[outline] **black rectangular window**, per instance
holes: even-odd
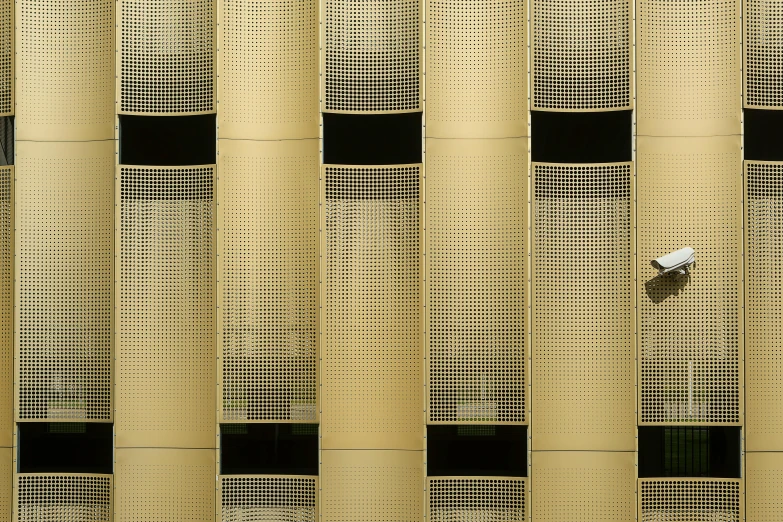
[[[639,428],[639,477],[645,478],[664,477],[697,477],[740,478],[740,427],[704,426],[645,426]]]
[[[428,425],[427,430],[427,476],[504,476],[521,477],[527,475],[527,427],[511,425]]]
[[[18,469],[20,473],[90,473],[111,474],[113,469],[113,425],[108,423],[78,423],[68,422],[56,423],[32,422],[18,424]]]
[[[243,423],[241,424],[221,424],[220,430],[221,474],[285,474],[318,475],[318,424],[266,423]]]

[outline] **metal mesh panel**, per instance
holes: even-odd
[[[537,413],[533,429],[534,449],[574,449],[633,450],[635,433],[634,377],[631,234],[632,221],[631,182],[633,167],[631,163],[584,165],[566,165],[533,163],[533,307],[532,311],[533,345],[533,408]]]
[[[783,517],[783,477],[783,452],[747,452],[744,456],[746,465],[745,476],[745,489],[746,493],[745,504],[747,512],[746,519],[753,522],[779,522]]]
[[[357,1],[351,0],[324,0],[325,73],[324,88],[325,112],[395,112],[414,111],[420,109],[420,0]]]
[[[525,479],[505,478],[450,477],[446,478],[428,478],[429,517],[429,522],[524,522],[526,518],[525,499]]]
[[[273,521],[278,522],[316,522],[317,518],[316,506],[317,476],[235,476],[221,476],[221,507],[222,511],[221,522]]]
[[[741,357],[742,350],[741,321],[741,253],[742,189],[739,138],[735,137],[689,138],[640,138],[637,147],[638,278],[640,423],[645,424],[737,424],[741,422]],[[696,264],[688,275],[658,275],[650,261],[686,246],[696,249]]]
[[[12,484],[13,478],[13,465],[12,456],[13,448],[0,447],[0,522],[10,522],[11,518],[13,486]]]
[[[71,0],[18,0],[17,99],[16,123],[18,139],[63,141],[113,139],[114,135],[115,61],[114,0],[75,1]]]
[[[113,285],[113,211],[114,145],[112,141],[56,143],[17,142],[15,279],[17,372],[17,417],[20,421],[31,420],[78,419],[82,421],[110,420],[112,416],[111,396]]]
[[[739,134],[741,110],[740,51],[740,0],[638,0],[636,12],[637,22],[637,126],[639,135],[678,136],[701,136]]]
[[[622,109],[631,108],[631,1],[625,0],[532,0],[532,92],[532,109],[571,111]]]
[[[0,115],[10,115],[13,111],[13,95],[14,87],[12,62],[13,64],[14,16],[14,3],[10,1],[6,1],[0,4]]]
[[[213,112],[213,85],[215,10],[214,0],[120,0],[121,43],[120,78],[120,113],[173,114]]]
[[[526,6],[524,0],[427,0],[427,64],[426,85],[427,93],[426,136],[442,137],[487,138],[523,136],[527,134],[526,79]]]
[[[16,478],[16,502],[14,507],[15,515],[14,522],[110,522],[112,518],[112,475],[64,474],[18,474]]]
[[[422,366],[420,296],[420,246],[419,185],[420,165],[359,167],[325,165],[324,169],[325,185],[325,322],[322,374],[323,382],[322,448],[392,448],[421,449],[423,437]]]
[[[639,512],[641,522],[740,522],[741,518],[741,480],[727,479],[639,479]]]
[[[0,167],[0,447],[10,447],[12,443],[13,411],[13,296],[12,292],[13,234],[13,210],[12,205],[13,183],[13,167],[9,166]],[[0,461],[3,456],[0,452]]]
[[[220,166],[221,176],[221,195],[218,206],[221,249],[219,279],[222,356],[222,420],[243,422],[263,420],[305,422],[316,422],[316,326],[318,274],[318,192],[319,146],[317,140],[299,140],[280,142],[261,142],[221,140]]]
[[[234,0],[221,3],[222,16],[219,51],[220,71],[218,79],[221,95],[219,117],[220,137],[225,138],[264,139],[307,138],[318,137],[319,113],[318,82],[318,0]]]
[[[501,423],[525,422],[524,258],[526,189],[526,139],[498,140],[428,140],[427,221],[428,275],[429,423],[445,422],[461,424],[470,422]]]
[[[783,95],[779,87],[783,81],[783,24],[783,3],[772,0],[744,0],[744,24],[745,106],[775,109],[783,108]]]
[[[120,166],[119,325],[117,388],[118,394],[117,446],[144,446],[209,447],[214,444],[215,386],[213,203],[213,184],[214,166],[177,167],[142,167]]]

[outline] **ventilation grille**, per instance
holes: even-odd
[[[281,522],[316,522],[317,518],[316,505],[317,477],[295,476],[221,476],[221,494],[222,522],[270,521]]]
[[[783,108],[783,95],[780,91],[779,86],[783,80],[783,27],[781,23],[783,16],[783,4],[768,0],[744,0],[745,12],[744,20],[745,24],[744,42],[745,62],[745,107]]]
[[[0,115],[8,115],[12,113],[13,109],[13,70],[12,66],[13,54],[13,42],[14,38],[13,27],[13,20],[14,2],[6,1],[0,5]]]
[[[359,1],[349,0],[325,0],[325,110],[329,112],[391,112],[412,111],[420,109],[420,0]]]
[[[121,185],[118,392],[117,446],[162,446],[170,444],[176,447],[208,447],[214,443],[215,350],[214,333],[213,166],[185,168],[139,167],[120,166]]]
[[[509,478],[497,479],[465,478],[429,478],[429,522],[450,522],[454,521],[467,522],[522,522],[526,521],[525,497],[525,480]]]
[[[213,111],[213,77],[214,47],[213,42],[215,25],[213,0],[121,0],[121,113],[174,114],[208,112]]]
[[[16,201],[16,344],[18,361],[17,388],[18,395],[17,418],[21,421],[39,419],[93,421],[112,419],[111,395],[113,286],[114,143],[109,141],[72,143],[18,142]]]
[[[533,428],[537,449],[634,449],[635,427],[632,289],[631,181],[633,168],[631,163],[587,165],[562,165],[534,163],[533,244],[533,308],[532,327],[536,341],[533,348],[534,410],[538,412]]]
[[[318,189],[319,149],[317,140],[299,140],[283,142],[258,142],[225,140],[221,146],[220,163],[222,193],[219,205],[219,229],[222,233],[220,290],[222,322],[222,420],[227,421],[256,421],[260,420],[316,422],[316,325],[318,274]]]
[[[526,143],[521,139],[500,140],[428,140],[427,227],[428,269],[429,423],[519,423],[525,421],[524,242],[524,209],[526,205]]]
[[[631,2],[627,0],[533,0],[532,66],[533,84],[533,109],[542,109],[564,111],[581,111],[629,108],[631,104]]]
[[[17,499],[15,507],[16,515],[15,522],[33,522],[46,521],[69,522],[110,522],[112,518],[112,475],[62,474],[18,474],[16,478],[17,482]]]
[[[642,522],[657,522],[661,521],[672,522],[741,522],[741,505],[740,501],[741,481],[729,479],[639,479],[640,499],[640,513]]]
[[[13,166],[0,167],[0,447],[12,445],[13,407],[13,395],[12,391],[13,375],[13,304],[12,281],[13,246],[12,242],[13,234],[12,182],[13,178]]]

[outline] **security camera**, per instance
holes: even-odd
[[[658,270],[660,275],[674,273],[684,275],[688,274],[691,265],[695,263],[695,252],[693,248],[686,247],[655,259],[651,262],[652,266]]]

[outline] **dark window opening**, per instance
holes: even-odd
[[[771,161],[783,161],[783,148],[780,144],[783,140],[783,110],[744,109],[744,158],[748,160]]]
[[[201,165],[214,164],[216,160],[216,141],[215,114],[189,116],[145,116],[119,115],[119,163],[125,165],[147,165],[162,166]]]
[[[740,478],[740,427],[706,426],[639,426],[639,477],[697,477]]]
[[[531,111],[531,159],[535,162],[564,163],[597,163],[632,161],[632,111],[565,112]]]
[[[10,165],[14,164],[14,116],[7,116],[5,117],[0,117],[0,166]]]
[[[113,425],[109,423],[89,423],[67,422],[58,423],[32,422],[18,424],[18,472],[23,473],[88,473],[111,474],[113,470]]]
[[[221,474],[289,474],[318,475],[318,424],[266,423],[248,423],[246,424],[221,424],[220,450],[221,454]]]
[[[396,114],[359,114],[323,113],[323,159],[325,164],[370,165],[422,163],[422,112],[417,112]]]
[[[522,477],[527,475],[527,427],[512,425],[428,425],[427,430],[427,476],[501,476]]]

